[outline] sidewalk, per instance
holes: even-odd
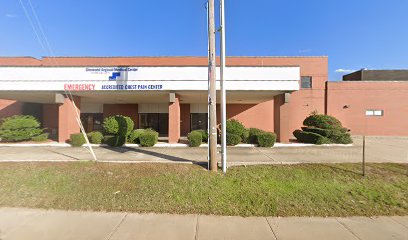
[[[249,147],[228,147],[227,151],[228,157],[228,165],[279,164],[314,163],[361,163],[362,159],[362,138],[354,138],[354,145],[341,146],[337,145],[333,146],[318,146],[310,145],[278,146],[271,148]],[[120,148],[98,147],[94,147],[95,154],[100,162],[137,163],[145,162],[158,163],[184,163],[207,164],[207,148],[203,147],[194,148],[186,147],[153,147],[149,148],[137,147],[124,147]],[[83,147],[76,148],[72,147],[35,147],[31,146],[23,147],[9,147],[0,145],[0,162],[61,161],[65,161],[92,160],[92,156],[87,148]],[[408,138],[396,138],[398,137],[380,138],[371,137],[366,139],[366,163],[380,163],[384,162],[397,163],[408,163]],[[217,155],[219,162],[220,160],[220,154]]]
[[[179,240],[232,239],[276,239],[280,240],[291,239],[302,239],[309,240],[328,239],[332,240],[341,239],[381,240],[386,239],[395,239],[408,240],[408,217],[378,217],[372,218],[362,217],[340,218],[306,218],[292,217],[288,218],[264,217],[251,217],[247,218],[193,215],[139,214],[131,213],[76,212],[72,211],[46,210],[11,208],[0,208],[0,240],[25,239],[73,239],[77,240],[84,239],[90,240],[95,239],[164,239],[168,240],[175,239]]]

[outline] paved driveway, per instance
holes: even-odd
[[[350,162],[362,162],[362,138],[355,138],[355,143],[351,146],[313,146],[291,147],[258,148],[250,147],[228,147],[228,161],[230,165],[239,164],[292,163],[327,163]],[[205,164],[207,160],[207,148],[169,147],[156,147],[152,148],[132,147],[113,148],[103,147],[93,147],[99,160],[106,161],[159,162],[172,162],[201,163]],[[54,160],[63,161],[92,160],[92,157],[88,149],[83,147],[78,148],[68,147],[0,147],[0,161],[42,161]],[[385,162],[408,163],[408,138],[402,137],[371,137],[366,139],[366,162]]]

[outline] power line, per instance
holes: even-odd
[[[34,24],[29,14],[28,13],[28,12],[22,1],[23,0],[19,0],[21,7],[22,7],[25,14],[27,18],[28,19],[32,29],[36,37],[36,38],[41,46],[41,47],[45,54],[46,53],[47,53],[46,49],[43,43],[40,38],[40,36],[39,36]]]

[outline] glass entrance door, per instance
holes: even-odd
[[[168,135],[168,113],[140,113],[139,116],[139,128],[143,129],[150,128],[151,128],[158,132],[161,136],[165,136]]]

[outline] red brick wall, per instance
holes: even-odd
[[[10,100],[4,100],[0,99],[0,119],[7,117],[13,116],[14,115],[18,115],[22,114],[22,108],[23,104],[24,103]]]
[[[345,127],[351,129],[351,134],[360,135],[364,134],[368,135],[391,136],[408,136],[408,82],[356,82],[346,81],[344,82],[328,82],[327,85],[328,90],[327,95],[327,114],[332,115],[340,119]],[[380,117],[372,116],[365,116],[365,111],[371,109],[384,110],[384,116]]]

